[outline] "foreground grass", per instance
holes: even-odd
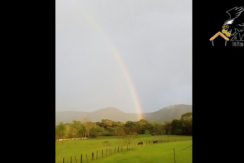
[[[107,158],[94,161],[96,163],[105,163],[103,162],[110,163],[174,163],[174,154],[173,149],[175,149],[175,159],[177,163],[192,163],[192,151],[191,144],[192,146],[192,141],[184,141],[182,142],[173,142],[144,146],[133,151],[129,152],[122,152],[112,156],[108,157]]]
[[[162,162],[167,163],[167,159],[171,163],[173,163],[172,156],[173,158],[172,151],[174,147],[176,150],[176,159],[180,159],[176,163],[191,163],[191,147],[189,151],[187,149],[179,153],[177,150],[191,144],[190,143],[192,138],[188,136],[173,136],[175,135],[167,136],[142,136],[116,137],[102,137],[93,139],[81,140],[69,140],[61,142],[56,142],[56,163],[62,163],[64,157],[66,162],[70,162],[71,156],[73,160],[73,163],[80,162],[80,156],[82,152],[83,158],[83,162],[91,162],[91,157],[91,153],[94,152],[94,158],[96,159],[98,153],[98,160],[94,160],[92,162],[114,162],[134,162]],[[156,144],[150,144],[154,140],[160,140],[164,143]],[[145,144],[142,146],[138,146],[137,143],[142,140]],[[126,150],[128,142],[130,142],[129,148],[132,149],[129,151]],[[105,158],[101,159],[102,151]],[[120,149],[120,152],[117,152],[118,146]],[[123,148],[123,152],[121,152],[122,146]]]

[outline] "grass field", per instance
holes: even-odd
[[[68,140],[61,142],[56,142],[56,163],[62,163],[64,157],[65,163],[70,163],[72,158],[72,163],[80,163],[81,152],[83,158],[83,162],[105,163],[139,163],[143,163],[150,162],[155,163],[159,162],[168,163],[174,163],[174,154],[173,150],[175,147],[175,157],[177,163],[192,163],[192,150],[191,146],[192,142],[192,137],[188,136],[172,136],[140,136],[118,137],[101,137],[92,139],[82,140]],[[151,143],[154,140],[158,140],[161,142],[157,144]],[[141,141],[143,141],[143,145],[138,145],[136,144]],[[94,154],[94,160],[92,160],[92,151]],[[127,146],[128,142],[130,144],[127,151]],[[101,157],[103,152],[103,158]]]

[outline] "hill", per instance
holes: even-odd
[[[144,118],[148,121],[155,122],[159,122],[170,121],[174,119],[179,119],[181,116],[182,115],[188,112],[192,112],[192,105],[188,105],[180,104],[178,105],[174,105],[163,108],[155,112],[149,113],[144,114]]]
[[[123,122],[130,121],[137,121],[138,119],[137,120],[138,115],[135,113],[126,113],[116,108],[110,107],[91,112],[74,112],[68,111],[60,112],[56,112],[56,124],[59,124],[60,122],[64,122],[66,123],[74,121],[72,120],[83,121],[90,121],[95,122],[100,121],[103,119],[109,119],[115,121],[119,121]],[[152,122],[162,122],[180,118],[181,115],[188,112],[192,112],[192,106],[190,105],[178,104],[180,105],[174,105],[163,108],[155,112],[145,113],[143,114],[145,119]]]
[[[119,121],[123,122],[131,120],[129,121],[135,121],[137,118],[137,114],[133,113],[127,113],[123,112],[120,110],[116,108],[103,108],[105,109],[101,109],[97,111],[91,113],[86,116],[87,119],[94,122],[97,121],[101,121],[103,119],[109,119],[115,121]]]

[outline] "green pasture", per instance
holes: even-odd
[[[184,141],[180,142],[173,142],[144,146],[141,148],[139,148],[130,152],[122,152],[106,158],[104,159],[99,159],[93,162],[98,163],[149,163],[174,163],[174,157],[175,157],[175,162],[178,163],[192,163],[192,147],[191,149],[192,142],[190,141]],[[174,153],[173,149],[175,149],[175,156],[174,155]]]
[[[153,162],[174,163],[174,154],[173,149],[175,149],[175,155],[176,163],[192,163],[192,146],[191,148],[192,140],[192,136],[178,136],[170,135],[157,136],[142,135],[138,136],[112,137],[101,137],[92,139],[82,140],[67,140],[60,142],[56,142],[56,163],[63,163],[63,157],[66,163],[71,163],[71,158],[73,163],[80,163],[81,153],[83,158],[83,163],[89,162],[100,163],[117,163],[140,163]],[[159,140],[160,142],[156,144],[151,143],[155,140]],[[143,145],[137,145],[137,143],[143,141]],[[92,153],[94,153],[94,160],[92,160]]]

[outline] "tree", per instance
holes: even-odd
[[[112,135],[119,136],[124,136],[125,134],[125,132],[123,128],[122,127],[118,127],[118,126],[114,128],[114,134]]]
[[[173,120],[171,124],[172,129],[171,127],[171,133],[174,134],[179,135],[183,133],[183,128],[182,121],[180,120]]]
[[[101,126],[105,128],[107,128],[112,127],[114,122],[111,120],[106,119],[102,119]]]
[[[97,129],[93,127],[93,128],[90,129],[90,135],[89,136],[94,138],[95,137],[99,136],[98,135]]]
[[[171,134],[172,126],[170,122],[165,122],[163,127],[164,129],[164,133],[168,135]]]
[[[71,123],[67,123],[65,124],[61,123],[56,126],[56,139],[65,138],[89,137],[106,136],[121,136],[132,135],[136,136],[138,134],[150,134],[154,135],[167,134],[177,134],[192,135],[192,113],[187,113],[182,115],[180,120],[174,120],[171,122],[165,122],[164,124],[156,123],[150,123],[146,120],[142,119],[136,122],[131,121],[127,121],[126,123],[111,121],[113,120],[104,119],[100,122],[86,122],[74,121]]]
[[[86,130],[85,127],[81,122],[77,121],[73,121],[73,124],[72,124],[75,131],[75,136],[78,137],[84,137],[85,135]]]
[[[192,113],[190,112],[191,113],[186,113],[181,116],[182,125],[183,129],[183,134],[188,135],[192,135]]]
[[[154,126],[147,121],[143,119],[142,119],[136,123],[137,125],[137,133],[140,134],[147,134],[145,133],[149,134],[152,133],[153,127]]]
[[[90,130],[94,127],[96,127],[96,124],[92,122],[86,122],[84,123],[85,131],[85,137],[90,137]]]
[[[127,121],[124,126],[125,132],[125,133],[130,135],[131,134],[137,134],[137,127],[136,122],[128,121]]]
[[[153,128],[151,134],[154,135],[159,135],[164,134],[164,126],[161,124],[155,123],[154,125],[153,123]]]
[[[64,138],[65,134],[65,125],[61,122],[60,124],[56,126],[56,133],[55,136],[56,134],[56,139],[59,139]]]

